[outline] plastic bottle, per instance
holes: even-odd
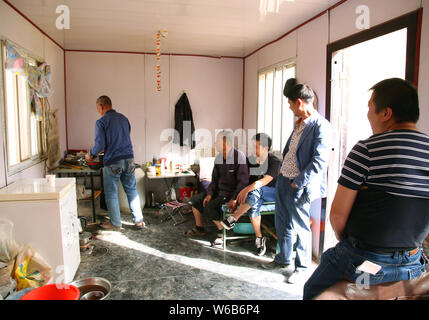
[[[165,173],[165,160],[162,160],[161,165],[161,175],[164,175]]]

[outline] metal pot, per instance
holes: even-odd
[[[71,282],[70,284],[75,286],[79,289],[80,293],[80,299],[86,299],[99,300],[103,300],[109,297],[112,287],[110,282],[106,279],[99,277],[93,277]],[[101,291],[104,295],[104,296],[100,294]],[[92,295],[91,292],[95,292]]]

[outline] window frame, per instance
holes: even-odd
[[[419,52],[421,36],[420,29],[421,29],[422,9],[420,9],[403,15],[375,26],[367,30],[362,31],[352,35],[329,44],[327,46],[326,93],[326,114],[325,118],[330,122],[331,110],[331,99],[332,63],[333,55],[336,51],[380,37],[402,29],[407,28],[407,49],[405,79],[413,83],[418,87],[419,59],[420,52]]]
[[[283,75],[284,69],[294,67],[295,69],[295,78],[298,72],[297,59],[298,58],[294,57],[269,66],[262,68],[258,70],[257,79],[258,83],[257,88],[257,107],[256,132],[266,132],[259,129],[259,121],[260,107],[259,103],[260,93],[260,79],[261,75],[265,75],[270,72],[273,72],[273,85],[272,100],[273,108],[272,112],[274,115],[274,104],[275,100],[274,96],[275,84],[275,79],[276,71],[280,69],[282,70],[282,93],[283,91],[284,82]],[[273,142],[272,151],[274,152],[278,152],[282,153],[288,138],[286,138],[286,141],[283,141],[283,114],[285,106],[284,103],[285,99],[282,94],[280,110],[281,110],[280,125],[280,150],[275,150]],[[264,124],[265,122],[265,118],[266,106],[265,107],[266,100],[264,96]],[[274,117],[272,117],[271,125],[273,131],[274,125]],[[267,133],[270,137],[274,140],[271,133]],[[265,84],[264,94],[266,95],[266,86]],[[296,117],[294,116],[294,122]]]
[[[3,138],[3,154],[6,174],[7,178],[47,160],[47,138],[45,134],[46,118],[47,116],[45,108],[41,122],[40,120],[40,125],[37,131],[37,136],[36,138],[39,144],[39,152],[35,155],[31,155],[32,151],[31,143],[31,118],[30,120],[28,129],[29,133],[29,151],[30,155],[28,159],[22,160],[20,159],[19,163],[10,166],[9,159],[9,151],[7,115],[6,78],[6,71],[4,63],[5,61],[4,53],[5,47],[5,39],[0,37],[0,65],[1,63],[0,72],[0,111],[1,127]],[[42,59],[37,58],[30,54],[28,54],[38,65]],[[26,50],[15,44],[13,45],[27,54]]]

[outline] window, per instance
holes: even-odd
[[[46,144],[44,140],[44,124],[43,117],[36,117],[32,111],[29,85],[26,77],[18,73],[3,68],[4,97],[5,137],[7,160],[8,170],[8,174],[13,174],[34,164],[44,157],[46,148]],[[5,61],[6,47],[2,44],[2,53],[3,61]],[[36,60],[26,59],[29,64],[36,66]],[[45,103],[42,98],[41,103]]]
[[[273,151],[282,151],[294,127],[294,117],[293,113],[289,108],[288,100],[283,96],[283,89],[287,80],[295,77],[296,67],[294,63],[284,63],[268,69],[259,73],[258,114],[257,132],[266,132],[272,139],[273,144],[272,147]]]

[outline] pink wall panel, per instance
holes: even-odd
[[[174,128],[174,107],[183,90],[187,91],[193,113],[196,129],[203,128],[213,133],[215,129],[230,128],[235,130],[241,127],[242,87],[242,60],[226,58],[221,59],[189,56],[173,56],[163,55],[161,62],[162,85],[160,93],[156,88],[155,55],[108,53],[67,52],[67,88],[69,145],[71,149],[88,148],[93,145],[94,135],[94,124],[98,117],[95,107],[95,99],[102,94],[109,95],[117,109],[128,117],[132,126],[132,137],[136,162],[141,163],[151,160],[153,155],[159,156],[161,151],[166,149],[167,142],[160,140],[163,129]]]

